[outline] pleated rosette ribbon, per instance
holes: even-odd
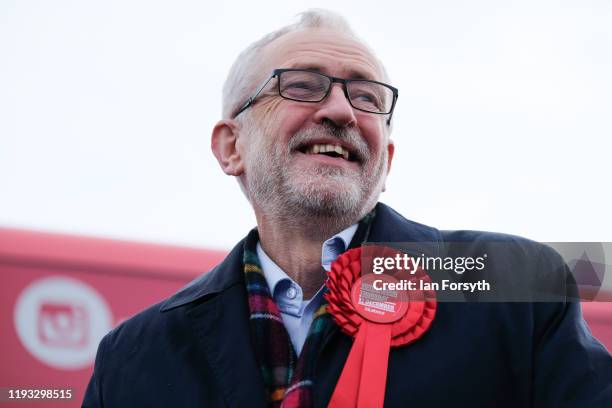
[[[420,338],[430,327],[434,319],[437,305],[435,291],[429,290],[419,290],[419,281],[432,282],[426,272],[421,269],[408,273],[404,270],[391,270],[381,274],[371,274],[373,258],[378,257],[395,257],[400,251],[388,247],[369,245],[350,250],[340,255],[332,265],[326,283],[328,290],[325,296],[328,302],[328,310],[336,323],[344,333],[354,337],[354,342],[329,404],[329,408],[374,408],[383,406],[387,376],[388,360],[391,347],[406,346]],[[413,281],[415,290],[380,290],[381,282],[395,283]]]

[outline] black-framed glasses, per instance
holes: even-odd
[[[234,118],[254,104],[256,99],[272,78],[277,78],[277,90],[279,95],[285,99],[302,102],[316,103],[322,101],[329,95],[333,83],[339,83],[343,84],[344,93],[351,106],[358,110],[375,114],[390,115],[386,124],[390,124],[392,113],[398,97],[398,89],[382,82],[362,79],[346,79],[329,76],[316,71],[301,69],[275,69],[267,79],[236,113]]]

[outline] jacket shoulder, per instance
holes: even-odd
[[[371,237],[373,241],[402,242],[414,241],[417,242],[441,242],[442,236],[438,229],[408,219],[390,207],[380,202],[376,208],[376,217],[373,223]]]
[[[165,300],[155,304],[136,314],[121,323],[105,335],[100,344],[106,355],[106,359],[111,358],[118,361],[123,361],[130,356],[159,342],[160,338],[163,338],[175,314],[160,313],[160,309]]]
[[[521,236],[503,233],[487,231],[469,230],[443,230],[441,233],[443,241],[447,243],[463,243],[479,247],[496,246],[500,252],[502,250],[511,253],[515,253],[519,251],[526,256],[535,257],[542,259],[547,259],[555,264],[559,264],[563,262],[561,255],[551,247],[543,243],[527,238]]]

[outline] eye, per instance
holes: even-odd
[[[313,89],[313,85],[312,83],[301,81],[303,82],[294,82],[286,84],[285,83],[284,89],[303,90],[311,90]]]
[[[362,95],[357,95],[354,99],[360,100],[364,102],[369,102],[374,103],[376,102],[376,98],[369,94],[360,94]]]
[[[393,91],[388,87],[383,84],[374,81],[362,80],[356,80],[349,82],[348,92],[354,107],[360,109],[371,112],[378,113],[385,112],[390,108],[389,104],[393,97]]]
[[[314,73],[298,71],[290,71],[283,74],[280,81],[280,90],[281,96],[291,99],[302,101],[318,101],[324,96],[327,91],[328,85],[326,78],[318,74]]]
[[[295,89],[312,90],[316,90],[322,86],[321,81],[317,77],[313,78],[309,78],[308,76],[302,75],[298,76],[296,75],[294,76],[286,76],[290,78],[283,77],[281,84],[281,89]]]
[[[296,99],[300,100],[304,98],[308,98],[315,92],[313,88],[313,84],[311,82],[301,81],[292,82],[284,83],[281,89],[281,95],[288,97],[292,99]]]
[[[378,109],[381,108],[381,100],[379,96],[370,92],[361,91],[355,92],[352,96],[352,101],[360,107],[374,107]]]

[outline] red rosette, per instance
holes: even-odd
[[[421,290],[420,282],[432,283],[430,277],[421,269],[408,273],[404,270],[392,270],[384,274],[362,273],[361,263],[368,272],[372,269],[374,257],[393,258],[404,254],[392,248],[371,245],[350,250],[342,254],[332,263],[326,283],[328,290],[325,296],[328,302],[327,309],[343,332],[355,338],[354,343],[329,405],[331,407],[372,407],[383,406],[389,348],[408,345],[421,337],[430,327],[435,317],[437,304],[435,290]],[[415,289],[402,291],[377,291],[375,280],[390,282],[414,282]]]
[[[328,290],[325,296],[328,302],[327,308],[337,325],[347,334],[354,337],[360,326],[366,319],[356,310],[351,297],[351,292],[354,284],[361,276],[362,248],[356,248],[343,253],[332,263],[326,284]],[[408,294],[408,307],[405,314],[398,320],[392,323],[392,335],[391,346],[395,347],[409,344],[421,337],[429,328],[435,317],[437,304],[435,290],[411,290]],[[378,246],[370,246],[365,248],[364,259],[366,265],[370,264],[375,252],[377,257],[393,257],[400,252],[390,248]],[[417,282],[422,281],[431,284],[431,279],[422,269],[418,269],[413,275],[398,271],[392,275],[397,278]]]

